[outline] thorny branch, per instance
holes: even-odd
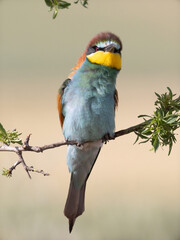
[[[38,170],[36,169],[32,166],[28,166],[25,161],[23,157],[23,152],[28,151],[39,153],[49,149],[53,149],[59,147],[67,145],[72,145],[81,146],[86,143],[80,143],[76,141],[64,141],[56,143],[46,145],[39,147],[41,146],[33,146],[29,145],[30,138],[31,134],[29,135],[28,135],[22,146],[9,146],[6,144],[0,146],[0,151],[13,152],[15,152],[18,156],[19,160],[11,167],[8,169],[4,169],[3,171],[3,175],[10,177],[12,176],[12,173],[16,168],[19,164],[22,164],[30,179],[31,177],[31,176],[29,172],[34,172],[43,174],[45,176],[49,176],[49,173],[46,173],[42,170]],[[103,139],[102,137],[102,142],[105,143],[110,140],[114,140],[116,138],[129,133],[136,131],[144,126],[144,122],[142,123],[129,128],[115,132],[114,136],[112,137],[108,135],[106,135]]]

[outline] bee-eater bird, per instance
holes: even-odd
[[[72,145],[68,145],[67,156],[67,162],[71,176],[69,191],[64,211],[65,216],[69,219],[69,231],[71,232],[76,218],[84,212],[84,204],[86,183],[97,158],[103,143],[102,139],[108,136],[113,137],[115,126],[115,111],[118,101],[118,96],[116,88],[116,78],[121,68],[121,56],[122,44],[119,37],[109,32],[104,32],[95,36],[89,43],[83,54],[79,59],[76,67],[74,67],[72,72],[62,85],[58,92],[57,101],[59,116],[65,139],[69,141],[74,140],[81,144],[80,146]]]

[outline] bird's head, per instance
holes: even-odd
[[[69,76],[70,79],[78,69],[79,69],[86,58],[92,63],[106,66],[120,70],[121,68],[121,55],[122,45],[121,40],[117,36],[112,33],[108,32],[103,32],[98,34],[89,42],[89,43],[86,48],[86,49],[83,54],[79,59],[77,63],[76,67],[73,68],[73,71]]]
[[[122,44],[119,38],[115,35],[109,32],[105,32],[101,33],[96,36],[91,40],[86,49],[86,56],[89,61],[96,64],[103,65],[120,70],[121,68],[121,56]]]

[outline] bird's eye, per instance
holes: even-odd
[[[105,48],[101,48],[95,45],[94,46],[90,46],[87,50],[86,55],[88,55],[92,53],[94,53],[98,51],[105,51]]]
[[[92,48],[94,51],[95,52],[99,50],[99,48],[95,45],[96,46],[92,46]]]
[[[105,51],[105,49],[97,46],[95,46],[93,47],[96,52],[99,51]]]

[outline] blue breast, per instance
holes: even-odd
[[[90,63],[87,58],[78,71],[77,71],[72,80],[66,88],[63,95],[62,100],[62,104],[63,114],[65,117],[63,125],[63,132],[66,139],[71,140],[76,140],[80,142],[97,140],[101,138],[108,133],[111,135],[113,134],[115,128],[114,117],[114,97],[116,77],[118,72],[117,70],[104,66]]]

